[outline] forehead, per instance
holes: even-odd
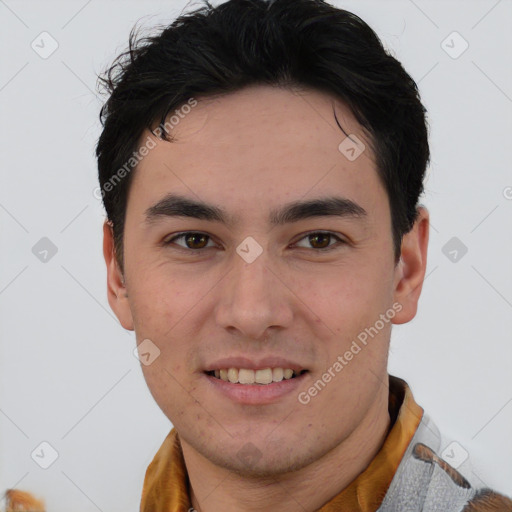
[[[145,205],[153,203],[170,191],[224,204],[230,204],[233,208],[260,209],[268,204],[322,195],[332,195],[333,191],[355,200],[366,196],[366,203],[370,210],[374,196],[385,195],[377,175],[374,157],[370,149],[369,139],[350,111],[343,103],[329,95],[315,90],[293,90],[268,86],[252,86],[229,94],[205,98],[197,98],[190,108],[176,109],[170,114],[172,142],[157,140],[147,130],[142,138],[153,137],[154,146],[137,166],[130,189],[128,205],[134,196]],[[349,145],[358,150],[363,148],[360,143],[364,143],[364,151],[355,159],[343,152]]]

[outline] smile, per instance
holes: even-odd
[[[304,370],[298,372],[289,368],[275,367],[277,368],[268,368],[255,370],[242,368],[228,368],[218,369],[206,372],[209,375],[226,382],[249,385],[254,384],[265,385],[295,378],[308,371]]]

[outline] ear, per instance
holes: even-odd
[[[424,206],[418,207],[418,217],[411,231],[404,235],[401,246],[401,258],[395,269],[394,301],[401,304],[402,308],[395,316],[392,321],[393,324],[402,324],[410,321],[415,317],[426,271],[428,242],[429,238],[429,212]]]
[[[107,269],[107,292],[109,305],[116,315],[123,327],[128,330],[134,330],[133,319],[128,299],[128,295],[124,278],[118,264],[115,253],[113,230],[111,223],[106,219],[103,226],[103,252]]]

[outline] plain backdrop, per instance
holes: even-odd
[[[44,497],[51,512],[138,511],[145,470],[172,426],[150,396],[134,353],[135,335],[123,329],[111,311],[106,298],[106,273],[102,253],[103,205],[92,195],[97,183],[94,149],[101,128],[97,117],[103,100],[96,93],[96,77],[126,45],[129,31],[139,19],[145,28],[172,21],[187,4],[183,1],[30,1],[0,0],[0,107],[1,111],[0,264],[0,491],[16,486]],[[463,462],[458,468],[473,481],[512,495],[512,157],[512,69],[510,65],[512,9],[511,0],[412,1],[355,0],[332,2],[363,17],[417,82],[429,114],[432,160],[422,201],[430,210],[432,220],[427,273],[418,314],[411,323],[393,328],[389,371],[407,380],[417,400],[448,438],[460,463],[469,451],[473,463]]]

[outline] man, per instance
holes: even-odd
[[[108,301],[124,328],[135,331],[144,375],[153,397],[174,426],[146,472],[141,505],[142,512],[290,510],[319,511],[512,511],[512,501],[490,490],[478,489],[440,458],[440,432],[415,401],[405,381],[387,374],[387,359],[392,325],[410,321],[415,316],[426,268],[429,213],[418,201],[429,156],[425,111],[413,80],[393,57],[386,53],[374,32],[356,16],[317,0],[231,0],[214,8],[208,5],[179,19],[156,36],[138,40],[132,31],[129,51],[119,57],[102,81],[111,94],[102,111],[104,129],[97,146],[100,187],[108,218],[104,226],[104,255],[108,269]]]

